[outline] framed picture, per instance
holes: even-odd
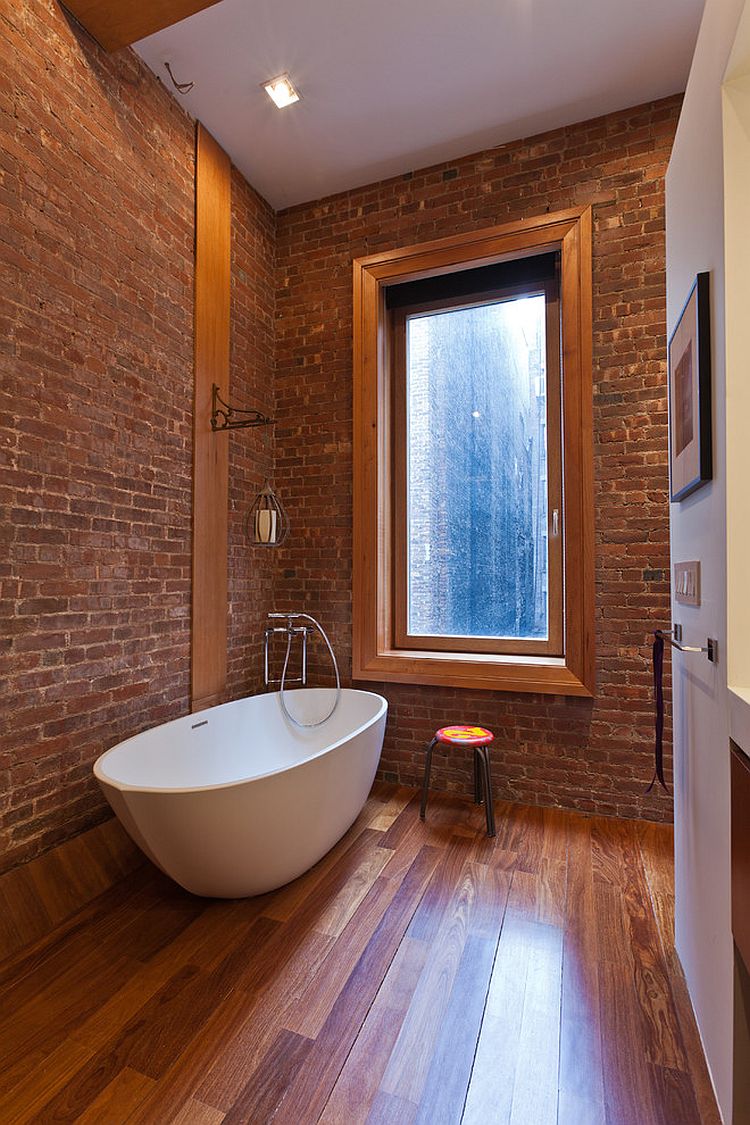
[[[668,357],[669,376],[670,480],[672,501],[680,501],[712,477],[710,340],[709,273],[698,274],[669,342]]]

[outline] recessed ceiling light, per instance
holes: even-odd
[[[300,100],[300,94],[295,88],[287,74],[283,74],[261,85],[278,108],[283,108]]]

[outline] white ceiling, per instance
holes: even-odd
[[[135,50],[170,87],[163,64],[168,60],[178,81],[196,83],[183,103],[216,137],[251,184],[278,209],[684,90],[704,0],[224,0],[216,5],[138,43]],[[277,110],[260,84],[286,70],[300,90],[302,102]]]

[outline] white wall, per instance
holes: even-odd
[[[750,354],[750,223],[747,216],[750,199],[750,4],[746,3],[725,77],[723,93],[726,315],[727,483],[728,609],[728,680],[731,687],[746,691],[750,686],[750,599],[747,582],[750,542],[748,481],[750,477],[750,442],[747,437],[750,418],[750,380],[747,374]],[[750,753],[750,744],[743,747]]]
[[[704,644],[707,637],[718,638],[720,662],[713,666],[702,655],[673,655],[675,783],[676,939],[724,1121],[731,1122],[732,1066],[733,960],[730,909],[729,733],[727,692],[726,417],[722,83],[745,0],[707,0],[701,29],[667,177],[667,280],[668,332],[672,330],[697,272],[711,272],[714,480],[671,509],[672,561],[701,560],[702,606],[694,608],[673,605],[673,620],[683,623],[685,643]]]

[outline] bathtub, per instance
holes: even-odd
[[[143,852],[165,873],[190,892],[202,896],[234,898],[263,894],[292,880],[314,865],[342,836],[357,817],[370,791],[381,752],[387,712],[386,700],[370,692],[344,688],[336,713],[320,727],[301,730],[284,718],[277,693],[254,696],[198,712],[144,732],[113,747],[95,762],[94,774],[120,822]],[[284,693],[293,715],[311,722],[325,713],[332,701],[332,689],[302,689]]]

